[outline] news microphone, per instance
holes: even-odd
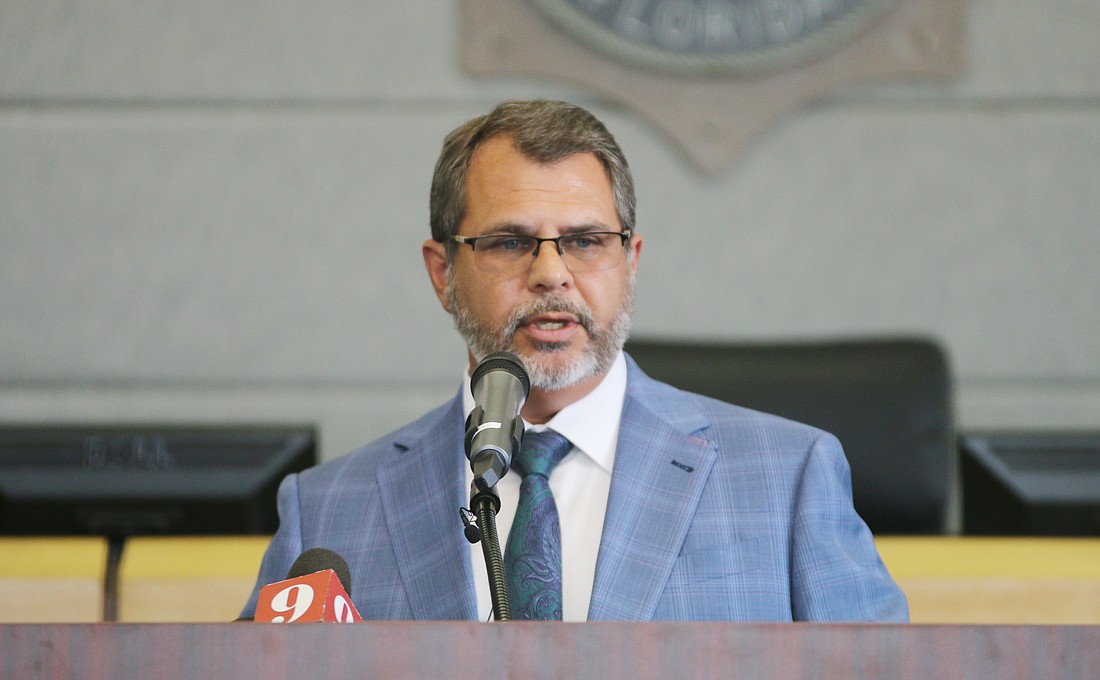
[[[287,573],[287,580],[329,569],[334,571],[345,591],[350,597],[351,589],[351,580],[349,567],[344,559],[336,552],[325,548],[315,547],[303,552],[292,564]]]
[[[478,365],[470,378],[475,407],[466,420],[465,449],[473,472],[474,484],[481,492],[491,489],[507,473],[513,454],[518,451],[524,430],[523,422],[519,415],[529,393],[530,383],[527,373],[519,357],[509,352],[503,351],[488,355]]]
[[[288,623],[323,622],[355,622],[363,621],[350,598],[350,572],[345,560],[336,552],[323,548],[311,548],[300,555],[289,569],[287,579],[263,587],[260,591],[254,621],[259,622]]]

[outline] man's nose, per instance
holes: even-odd
[[[566,285],[572,280],[572,275],[557,247],[556,243],[549,241],[539,243],[533,255],[533,260],[528,275],[529,286],[533,288],[540,288],[551,289]]]

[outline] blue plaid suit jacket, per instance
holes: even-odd
[[[907,621],[907,602],[879,558],[870,533],[852,506],[849,469],[838,440],[820,430],[676,389],[647,377],[628,357],[628,381],[607,510],[588,620],[865,621]],[[475,619],[477,615],[469,552],[457,510],[468,503],[464,466],[462,400],[459,396],[414,422],[350,454],[286,478],[279,489],[280,526],[265,555],[255,589],[242,614],[253,614],[260,585],[284,579],[293,560],[304,550],[319,545],[336,551],[347,560],[353,580],[352,599],[365,619]]]

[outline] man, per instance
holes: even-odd
[[[630,324],[642,236],[634,233],[635,203],[631,171],[610,132],[587,111],[560,101],[507,102],[449,134],[436,167],[431,193],[432,238],[421,248],[432,287],[468,345],[471,370],[492,351],[508,350],[522,358],[532,385],[521,414],[531,430],[558,432],[567,454],[547,476],[557,512],[550,551],[562,565],[554,617],[569,620],[907,620],[907,604],[877,555],[870,533],[852,508],[848,467],[836,438],[812,428],[674,389],[647,377],[622,351]],[[467,504],[470,474],[463,447],[463,423],[473,406],[468,377],[460,395],[415,422],[348,455],[286,479],[279,490],[280,528],[264,558],[258,584],[243,614],[252,614],[260,585],[282,579],[295,556],[314,545],[331,548],[347,559],[353,580],[351,596],[364,619],[487,619],[491,606],[481,549],[465,543],[457,509]],[[526,478],[516,471],[500,480],[499,536],[508,538]],[[515,528],[518,537],[530,528],[526,519]]]

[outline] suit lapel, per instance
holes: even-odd
[[[466,504],[464,485],[461,399],[457,399],[441,411],[441,417],[418,437],[408,441],[396,441],[391,461],[379,469],[378,478],[381,497],[398,567],[412,611],[413,618],[420,620],[477,619],[468,544],[464,540],[458,509]]]
[[[675,407],[678,401],[662,399],[662,414],[650,405],[650,390],[656,385],[631,363],[604,526],[589,613],[589,620],[650,620],[678,555],[716,457],[716,446],[707,440],[707,422],[697,412],[673,413],[666,406]]]

